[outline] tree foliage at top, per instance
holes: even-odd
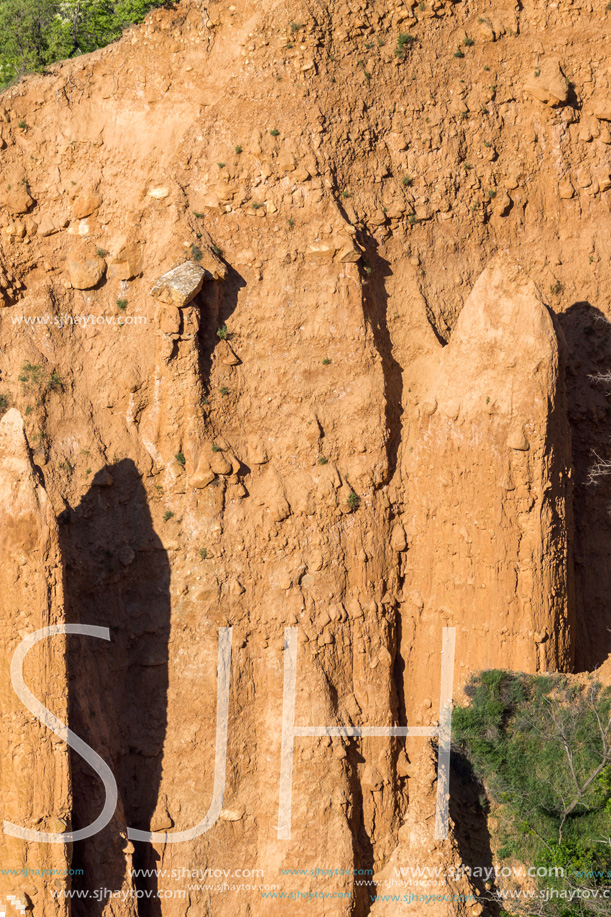
[[[40,71],[53,62],[92,51],[105,45],[118,38],[127,25],[141,21],[150,9],[163,4],[164,0],[0,0],[0,86],[5,86],[17,77],[32,71]]]
[[[611,691],[592,680],[584,685],[557,675],[531,676],[490,670],[477,676],[466,689],[471,699],[469,706],[455,709],[453,722],[454,736],[488,795],[497,826],[496,833],[501,858],[515,858],[527,866],[564,868],[564,877],[540,878],[540,889],[553,888],[565,895],[514,906],[511,912],[550,917],[571,917],[611,913],[611,896],[602,898],[602,890],[611,890]]]

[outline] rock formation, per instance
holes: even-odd
[[[61,833],[70,829],[72,796],[67,745],[45,728],[23,705],[16,695],[11,682],[10,663],[14,653],[23,638],[29,633],[64,622],[63,569],[56,521],[50,501],[40,479],[40,470],[33,464],[22,418],[16,408],[11,408],[0,421],[1,563],[2,643],[4,650],[1,681],[2,711],[2,753],[0,773],[2,789],[2,819],[22,827],[44,832]],[[0,881],[0,901],[11,895],[35,907],[35,912],[44,916],[69,914],[66,901],[51,899],[50,892],[66,888],[70,884],[64,874],[70,863],[67,846],[30,843],[2,832],[0,844],[3,871]],[[68,690],[65,637],[55,636],[33,648],[24,666],[25,683],[34,696],[66,723]]]
[[[402,629],[408,673],[413,658],[415,669],[404,681],[410,708],[417,709],[423,698],[432,696],[439,682],[439,624],[458,627],[457,650],[460,670],[507,667],[531,671],[570,670],[575,652],[570,549],[571,521],[570,440],[564,390],[564,368],[554,322],[537,289],[518,265],[500,257],[483,272],[466,302],[446,347],[436,344],[405,370],[409,392],[401,468],[405,491],[405,507],[392,534],[397,548],[401,548],[403,584]],[[427,655],[430,659],[425,678],[417,676]]]
[[[390,914],[370,898],[398,864],[417,861],[432,834],[435,771],[430,739],[296,737],[290,841],[278,838],[285,628],[298,628],[296,726],[434,726],[438,714],[442,628],[456,627],[455,693],[481,667],[504,666],[531,671],[592,670],[610,652],[609,475],[590,485],[592,463],[609,461],[609,332],[611,163],[603,5],[420,3],[394,7],[366,2],[184,1],[153,13],[109,47],[28,76],[0,96],[0,329],[1,463],[3,563],[3,817],[26,826],[87,825],[101,809],[104,788],[87,765],[25,712],[9,686],[10,657],[23,635],[58,620],[110,628],[109,645],[84,637],[57,638],[31,652],[25,680],[113,768],[120,795],[114,819],[100,835],[65,849],[3,839],[3,863],[83,870],[54,880],[84,891],[108,886],[124,897],[71,902],[72,917],[180,917],[317,914],[333,917]],[[233,628],[225,796],[213,828],[184,844],[131,842],[127,831],[179,832],[199,825],[211,804],[214,777],[219,628]],[[36,916],[59,913],[52,882],[2,878],[4,893],[29,895]],[[450,838],[434,842],[439,863],[471,855],[460,800],[450,805]],[[244,868],[264,873],[245,880],[304,897],[270,902],[258,889],[235,891]],[[345,870],[331,879],[280,871],[323,867]],[[187,880],[179,870],[193,865],[229,875]],[[431,914],[476,914],[458,903]],[[168,870],[165,877],[135,876],[133,868]],[[372,870],[376,885],[362,884],[352,870]],[[316,900],[317,891],[352,896]]]

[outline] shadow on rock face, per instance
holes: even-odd
[[[486,905],[485,914],[491,917],[498,917],[501,913],[501,908],[494,898],[497,891],[494,880],[486,887],[486,877],[478,877],[477,869],[485,870],[485,875],[492,875],[493,859],[486,812],[487,806],[484,790],[475,777],[470,762],[460,753],[459,749],[453,748],[451,760],[451,776],[450,815],[455,827],[455,835],[458,846],[459,855],[456,866],[460,863],[471,868],[475,874],[471,879],[475,893]]]
[[[576,302],[564,313],[557,316],[566,340],[568,353],[566,385],[569,420],[571,428],[574,477],[573,505],[575,530],[574,555],[576,613],[576,671],[592,670],[601,664],[611,652],[611,567],[608,560],[611,555],[611,468],[593,481],[591,473],[597,462],[611,461],[611,383],[601,378],[611,371],[611,325],[600,311],[587,302]]]
[[[168,643],[170,628],[170,570],[166,552],[154,530],[142,482],[132,460],[124,460],[100,472],[78,506],[61,517],[60,533],[66,566],[65,585],[67,622],[109,627],[110,643],[90,637],[71,636],[68,641],[70,725],[110,766],[117,781],[119,798],[114,820],[96,836],[75,845],[73,866],[85,872],[73,881],[73,888],[118,890],[124,886],[126,867],[126,827],[149,829],[156,809],[159,820],[158,796],[167,719]],[[99,778],[75,752],[71,758],[74,800],[73,823],[75,830],[92,822],[103,808],[104,789]],[[133,867],[154,869],[154,850],[150,844],[136,844]],[[143,898],[127,913],[145,917],[158,917],[161,913],[159,900]],[[103,912],[105,901],[73,902],[74,917],[95,917]],[[136,889],[156,891],[156,879],[136,879]]]
[[[246,282],[236,269],[228,265],[228,272],[225,281],[205,284],[203,289],[194,302],[200,306],[202,321],[199,331],[199,364],[200,375],[203,380],[209,380],[213,356],[216,348],[219,344],[218,330],[231,316],[236,308],[240,291],[246,286]]]
[[[393,354],[393,348],[388,323],[388,301],[387,280],[392,273],[389,263],[378,254],[376,242],[368,237],[366,251],[371,272],[363,289],[363,306],[365,319],[372,333],[376,349],[380,357],[384,380],[386,424],[388,432],[387,450],[388,462],[387,480],[391,479],[396,470],[402,434],[402,404],[403,392],[402,369]]]

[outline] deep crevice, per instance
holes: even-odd
[[[392,340],[388,326],[387,315],[389,295],[386,286],[386,278],[392,275],[391,265],[379,253],[377,243],[370,235],[363,239],[366,251],[367,265],[371,270],[363,283],[363,302],[365,319],[372,332],[375,346],[381,360],[384,383],[385,421],[387,435],[386,448],[388,463],[388,473],[383,484],[392,479],[397,467],[398,455],[402,437],[403,391],[402,367],[394,357]]]
[[[596,485],[588,483],[589,472],[596,460],[595,453],[605,460],[611,459],[610,421],[611,417],[611,397],[607,396],[608,387],[596,383],[594,376],[611,370],[611,325],[600,311],[588,302],[574,302],[566,312],[557,315],[568,349],[566,384],[568,415],[572,438],[574,539],[574,580],[576,611],[575,671],[592,671],[604,662],[611,652],[611,568],[608,560],[611,553],[611,474],[602,477]]]

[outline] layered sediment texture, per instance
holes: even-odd
[[[455,689],[477,669],[499,665],[528,671],[593,670],[609,654],[609,413],[604,375],[609,371],[610,92],[604,4],[422,3],[184,3],[154,13],[110,47],[23,80],[0,97],[2,349],[0,391],[9,410],[2,421],[2,589],[3,818],[44,831],[50,820],[81,828],[100,812],[104,790],[94,773],[23,711],[9,684],[9,658],[22,635],[52,622],[98,624],[112,631],[109,645],[84,637],[58,638],[31,653],[29,683],[111,765],[120,801],[107,829],[71,850],[4,841],[10,862],[42,865],[72,857],[75,889],[110,887],[128,892],[125,901],[72,901],[74,916],[189,917],[268,914],[272,905],[258,896],[192,888],[186,898],[136,899],[129,892],[177,886],[131,876],[133,866],[173,870],[188,866],[261,869],[272,883],[282,868],[372,868],[377,878],[432,845],[440,863],[486,848],[486,827],[470,821],[456,782],[449,841],[432,842],[436,765],[427,739],[296,739],[291,840],[277,840],[285,627],[298,627],[297,725],[434,725],[438,715],[442,628],[456,627]],[[172,832],[202,820],[212,796],[218,630],[233,627],[226,791],[220,819],[210,831],[184,845],[131,843],[127,827]],[[332,886],[353,898],[273,903],[277,914],[365,915],[387,913],[346,873]],[[30,876],[26,890],[36,915],[57,914],[47,880]],[[465,914],[464,903],[445,903],[431,914]],[[316,882],[301,876],[299,889],[317,891]],[[16,887],[3,875],[0,896]]]

